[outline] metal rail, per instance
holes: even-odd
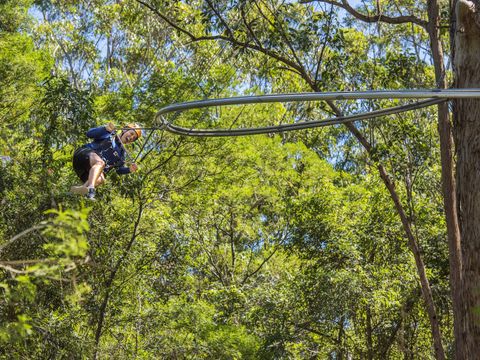
[[[253,96],[248,96],[214,99],[210,99],[180,103],[169,105],[159,110],[156,115],[156,122],[161,123],[163,128],[173,133],[190,136],[237,136],[268,133],[289,131],[337,124],[399,113],[429,106],[451,99],[474,98],[480,98],[480,89],[428,89],[423,90],[370,91],[352,92],[297,93],[287,94],[277,94]],[[430,99],[411,104],[364,113],[315,121],[256,128],[220,129],[190,129],[177,126],[165,120],[163,115],[173,112],[182,112],[187,110],[218,106],[288,102],[338,100],[356,100],[358,99]]]
[[[421,108],[430,106],[447,101],[444,99],[432,99],[401,106],[352,115],[305,122],[300,122],[292,124],[284,124],[272,126],[251,128],[223,129],[213,129],[209,130],[203,129],[190,129],[177,126],[166,122],[164,128],[173,133],[181,135],[203,137],[216,137],[239,136],[274,133],[321,127],[366,119],[372,119],[381,116],[385,116]]]

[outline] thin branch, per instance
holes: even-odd
[[[248,32],[253,40],[257,45],[261,47],[261,43],[258,39],[251,27],[250,23],[248,21],[246,16],[244,4],[240,8],[240,13],[245,26]]]
[[[37,225],[25,230],[11,238],[10,240],[0,246],[0,253],[8,246],[14,242],[18,239],[30,233],[31,232],[38,230],[43,229],[47,226],[47,224],[43,224],[41,225]]]
[[[70,74],[72,78],[75,89],[79,89],[78,83],[77,82],[77,78],[76,74],[75,69],[71,55],[67,50],[62,42],[62,40],[56,35],[54,30],[50,28],[49,34],[51,37],[57,44],[63,53],[67,60],[70,70]],[[49,22],[46,15],[44,10],[42,13],[44,22],[49,23]]]
[[[332,29],[332,21],[334,9],[334,8],[333,4],[331,7],[329,16],[327,24],[328,24],[327,29],[325,36],[325,41],[323,42],[319,57],[316,66],[315,74],[313,80],[316,84],[318,81],[318,77],[320,70],[321,65],[323,61],[323,58],[326,47],[328,42],[328,38]]]
[[[95,359],[97,359],[98,354],[98,350],[101,334],[102,336],[104,322],[108,304],[112,291],[113,283],[118,272],[123,264],[123,262],[127,257],[129,253],[131,248],[138,237],[138,228],[142,219],[144,208],[144,204],[140,203],[136,220],[134,222],[132,234],[129,241],[123,251],[123,252],[117,261],[114,267],[105,283],[106,292],[103,300],[100,306],[99,313],[95,335],[95,347],[93,357]]]
[[[255,5],[257,9],[259,12],[263,17],[273,28],[277,29],[277,30],[285,41],[292,54],[294,58],[298,64],[301,64],[301,62],[297,55],[297,54],[289,38],[288,39],[288,34],[279,26],[276,25],[281,23],[276,15],[274,10],[269,9],[267,4],[264,5],[270,10],[270,12],[275,19],[277,21],[273,22],[263,13],[263,12],[261,8],[255,0]],[[301,68],[304,69],[303,65]]]
[[[154,7],[151,5],[141,0],[134,0],[136,1],[140,4],[146,7],[159,17],[166,22],[175,29],[180,32],[186,35],[194,42],[196,38],[193,34],[177,25],[177,24],[164,15]]]
[[[279,248],[277,245],[272,252],[265,258],[263,260],[256,270],[255,270],[249,274],[246,274],[241,284],[244,285],[249,278],[253,276],[263,267],[265,263],[269,261],[272,256],[276,253]]]
[[[231,29],[227,23],[223,18],[219,12],[214,6],[210,0],[206,0],[206,1],[208,5],[219,19],[225,28],[228,34],[228,36],[233,38],[233,33]]]
[[[347,0],[341,0],[341,2],[332,0],[300,0],[300,3],[306,4],[307,3],[317,2],[321,2],[333,5],[341,8],[345,10],[353,16],[358,19],[368,23],[375,23],[382,22],[392,24],[396,24],[413,23],[418,25],[426,29],[428,22],[417,17],[413,15],[405,16],[392,17],[383,15],[384,14],[378,13],[371,16],[363,14],[359,12],[352,7]]]

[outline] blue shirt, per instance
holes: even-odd
[[[106,165],[104,171],[105,173],[113,168],[117,168],[116,172],[119,174],[126,174],[130,173],[129,167],[124,166],[126,154],[125,150],[115,132],[110,132],[103,126],[92,128],[87,131],[86,136],[95,140],[85,146],[91,149],[101,157],[105,161]]]

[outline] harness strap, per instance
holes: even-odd
[[[113,155],[118,158],[120,158],[120,154],[115,150],[113,148],[113,144],[116,138],[118,138],[121,147],[127,156],[129,156],[120,138],[115,134],[104,140],[99,143],[99,147],[95,151],[102,159],[105,163],[105,170],[107,171],[113,168],[117,168],[121,166],[120,161],[117,161],[113,164],[109,164],[108,162],[106,153],[109,151],[113,151]]]

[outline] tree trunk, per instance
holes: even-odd
[[[462,240],[462,264],[463,268],[461,294],[462,335],[456,340],[463,353],[461,358],[457,353],[457,359],[478,359],[480,339],[480,194],[480,99],[463,99],[456,101],[454,113],[454,131],[457,153],[457,184],[459,221]],[[473,2],[464,0],[458,0],[455,8],[456,16],[456,31],[454,37],[454,54],[455,86],[461,88],[480,88],[480,17]]]
[[[461,271],[462,267],[461,258],[461,239],[458,221],[457,206],[457,200],[455,190],[456,186],[454,177],[453,146],[452,131],[448,106],[445,102],[438,105],[438,127],[441,155],[442,184],[449,250],[450,287],[452,296],[454,327],[454,337],[457,339],[461,337],[461,302],[460,298],[461,280]],[[428,24],[427,28],[429,35],[437,87],[443,89],[447,88],[447,84],[445,71],[443,47],[440,37],[440,7],[438,1],[432,0],[428,2]],[[458,345],[457,341],[455,341],[455,352],[461,358],[462,352]]]

